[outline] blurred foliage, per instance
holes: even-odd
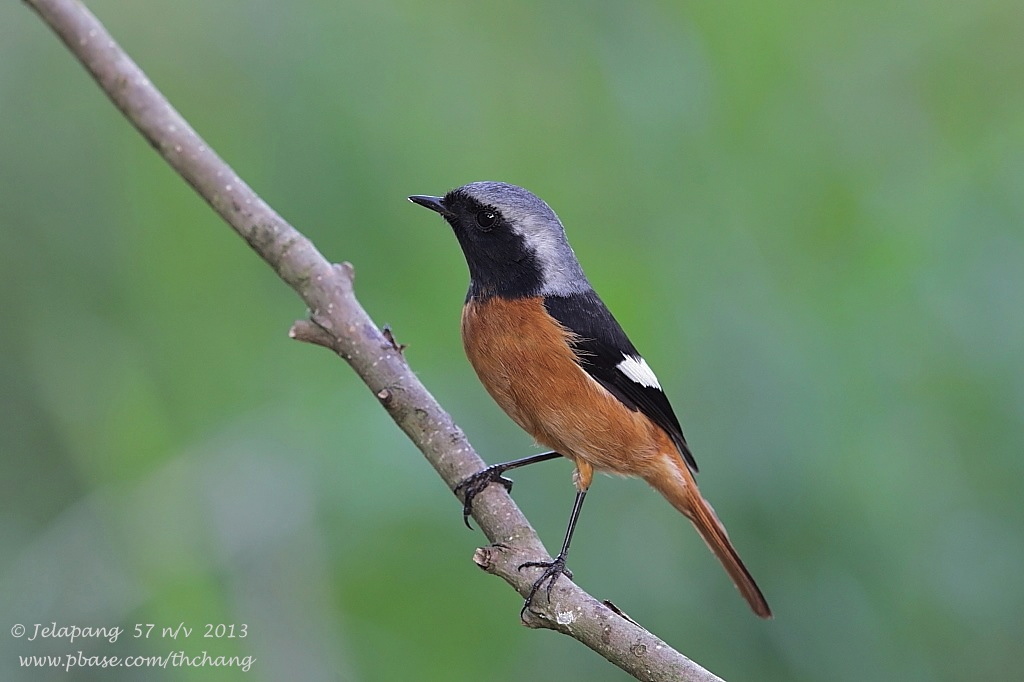
[[[569,562],[583,587],[615,603],[682,651],[729,680],[965,680],[1018,678],[1024,613],[1024,190],[1024,6],[1017,0],[728,3],[218,2],[132,3],[96,0],[88,4],[209,143],[330,258],[356,264],[359,296],[378,323],[392,325],[414,368],[491,462],[532,453],[530,442],[487,399],[461,354],[457,319],[467,277],[456,243],[443,223],[403,199],[480,179],[502,179],[531,188],[556,208],[591,279],[661,376],[702,466],[701,481],[778,615],[772,623],[755,619],[689,525],[640,482],[598,479]],[[468,560],[483,537],[462,528],[458,504],[347,368],[326,352],[287,340],[286,331],[304,308],[131,129],[36,17],[19,2],[0,5],[0,447],[0,675],[6,680],[140,680],[124,670],[30,671],[16,667],[18,653],[160,653],[180,649],[257,656],[250,673],[200,668],[145,672],[152,680],[621,680],[624,675],[570,639],[519,627],[517,596]],[[6,635],[15,622],[92,625],[248,623],[246,640],[29,643]],[[573,494],[563,461],[517,474],[516,496],[551,548],[558,545]]]

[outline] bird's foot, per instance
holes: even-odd
[[[519,566],[518,570],[528,567],[541,567],[545,569],[541,575],[533,584],[531,590],[526,599],[520,614],[521,620],[530,607],[534,598],[546,581],[546,591],[547,597],[550,602],[552,588],[559,577],[563,575],[572,580],[572,572],[566,568],[566,554],[560,553],[552,562],[525,562]]]
[[[464,504],[463,510],[464,522],[468,528],[472,528],[468,520],[471,513],[474,498],[486,488],[490,483],[498,483],[504,487],[507,492],[511,492],[513,481],[501,475],[509,468],[501,464],[497,464],[488,467],[481,471],[466,478],[455,487],[454,491],[457,495],[462,493]]]

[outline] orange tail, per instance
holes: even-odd
[[[688,517],[708,546],[721,562],[742,595],[756,614],[763,618],[772,618],[772,613],[763,595],[730,541],[726,531],[711,506],[701,495],[692,476],[681,460],[677,466],[666,467],[667,471],[658,476],[647,478],[648,483],[657,490],[679,511]]]

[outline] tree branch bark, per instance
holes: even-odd
[[[159,153],[309,307],[309,320],[297,321],[289,331],[291,338],[327,347],[346,360],[451,489],[464,478],[485,466],[456,424],[419,381],[394,343],[374,324],[353,294],[354,271],[349,264],[333,265],[318,252],[314,245],[267,205],[192,129],[82,3],[76,0],[26,0],[86,68],[109,98]],[[555,630],[575,638],[639,680],[722,681],[660,640],[610,605],[599,602],[566,578],[558,581],[549,602],[539,594],[532,611],[526,611],[527,626]],[[473,561],[485,571],[501,577],[525,597],[537,571],[516,569],[522,562],[551,560],[528,520],[500,486],[491,486],[475,499],[473,517],[493,545],[476,550]]]

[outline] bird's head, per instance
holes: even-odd
[[[483,181],[468,184],[450,191],[443,197],[417,195],[408,197],[411,201],[441,214],[453,229],[465,255],[471,275],[471,295],[480,296],[497,295],[510,298],[523,296],[564,295],[586,290],[590,287],[566,238],[563,226],[555,213],[544,201],[521,187],[501,182]]]

